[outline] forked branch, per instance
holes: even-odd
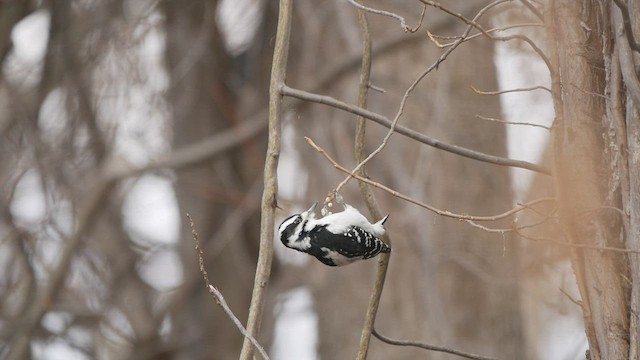
[[[523,210],[528,209],[533,205],[538,203],[555,201],[555,198],[541,198],[519,206],[500,214],[489,216],[476,216],[453,213],[449,211],[439,209],[415,199],[403,194],[384,185],[367,178],[351,172],[346,168],[338,163],[323,149],[316,144],[312,139],[305,137],[307,143],[322,155],[337,169],[352,176],[358,180],[385,191],[394,196],[411,203],[426,209],[439,215],[467,222],[472,221],[496,221],[507,217]]]

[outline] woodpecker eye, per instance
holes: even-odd
[[[298,214],[297,215],[293,215],[284,220],[281,224],[278,229],[279,233],[282,234],[286,233],[290,234],[294,232],[296,226],[302,221],[302,217]]]

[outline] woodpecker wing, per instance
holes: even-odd
[[[389,252],[391,248],[378,238],[356,226],[349,227],[342,233],[335,234],[326,229],[326,226],[321,226],[316,228],[309,234],[311,246],[314,251],[309,253],[325,264],[332,266],[336,266],[345,265],[357,260],[370,258],[375,256],[382,252]]]

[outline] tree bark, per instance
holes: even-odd
[[[550,2],[547,17],[551,58],[553,69],[552,79],[556,117],[552,132],[555,184],[562,229],[566,240],[571,243],[615,247],[625,247],[625,236],[620,213],[606,209],[621,207],[617,176],[626,174],[617,174],[610,148],[618,145],[606,137],[608,120],[606,98],[611,93],[607,82],[611,77],[611,36],[609,19],[610,9],[607,2],[592,0],[556,0]],[[591,359],[623,359],[629,356],[629,271],[626,257],[616,253],[573,248],[571,258],[581,296],[586,331]]]

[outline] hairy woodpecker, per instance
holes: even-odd
[[[373,225],[355,208],[343,202],[344,211],[328,215],[319,219],[315,217],[316,202],[307,211],[290,216],[281,223],[278,229],[280,239],[286,247],[312,255],[325,264],[331,266],[340,266],[349,264],[357,260],[367,259],[382,253],[390,252],[391,248],[379,238],[386,232],[383,226],[389,215]]]

